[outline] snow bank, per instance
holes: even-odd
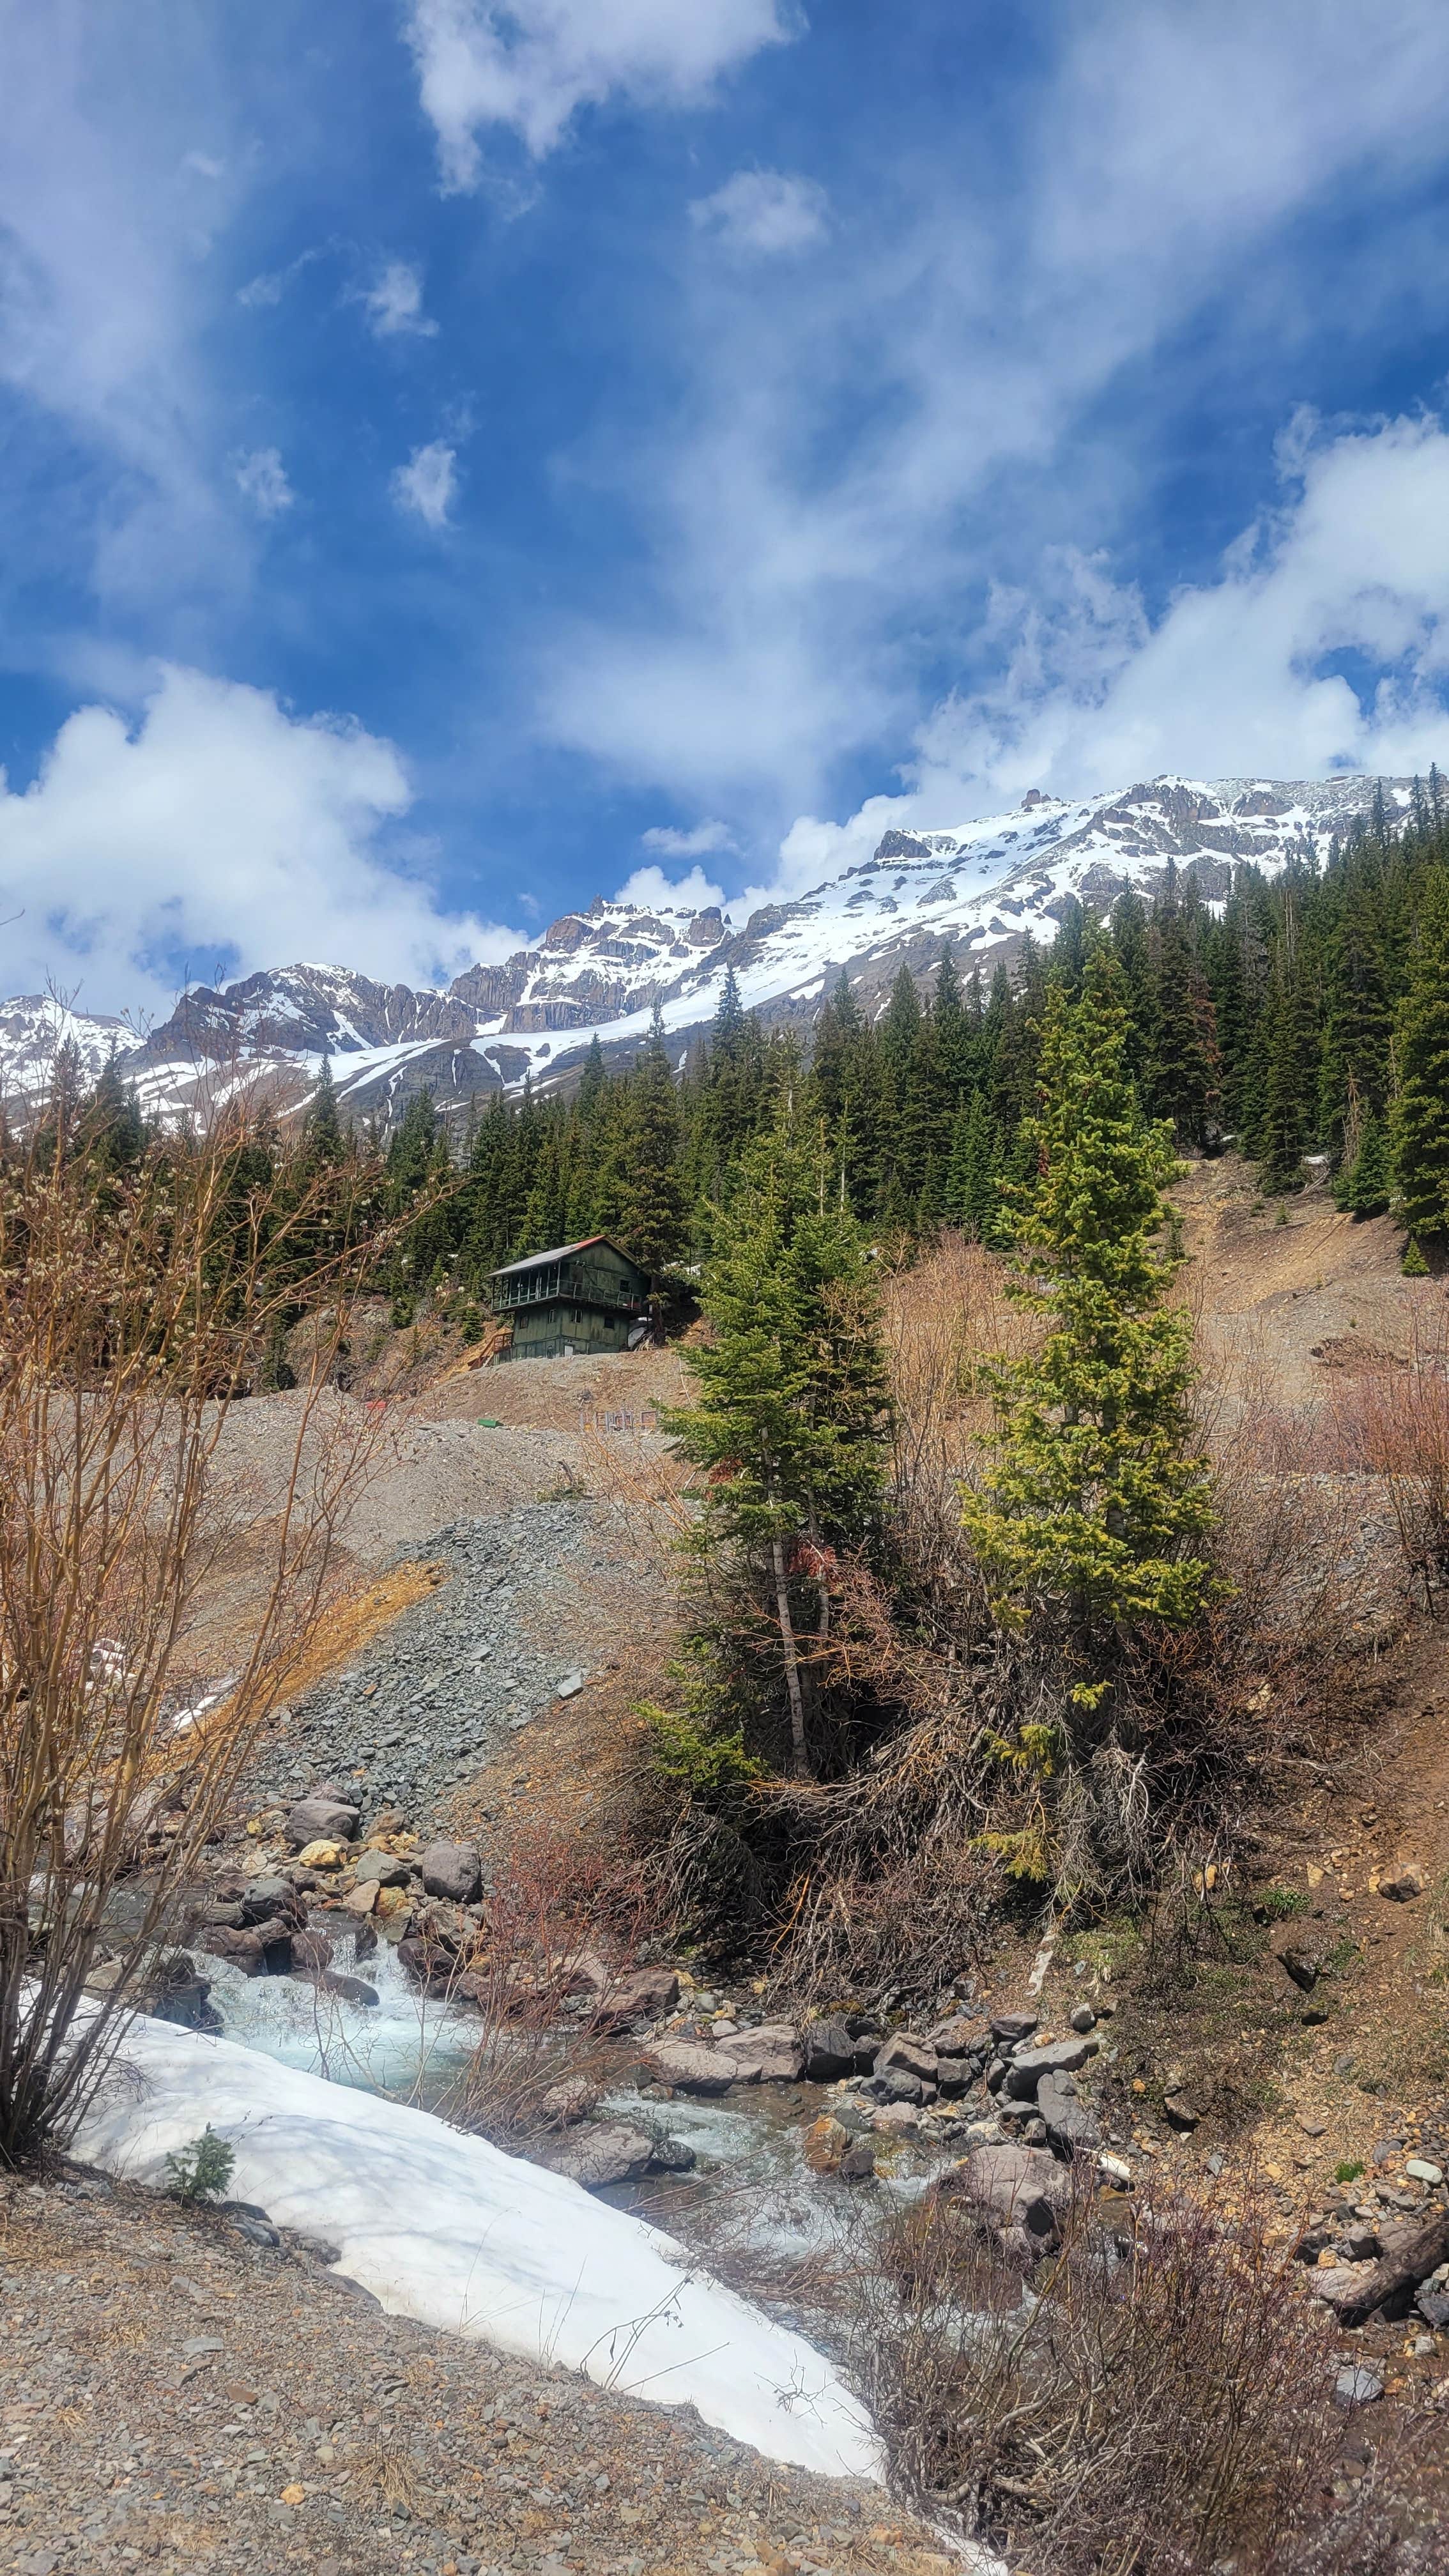
[[[657,2229],[591,2198],[578,2185],[451,2129],[435,2117],[281,2064],[229,2042],[139,2017],[75,2144],[81,2157],[141,2183],[161,2182],[164,2159],[210,2126],[235,2148],[234,2194],[265,2207],[276,2223],[321,2234],[340,2249],[340,2269],[373,2293],[387,2311],[587,2375],[605,2387],[662,2404],[694,2403],[704,2421],[776,2460],[830,2476],[881,2477],[882,2454],[865,2412],[820,2353],[706,2276],[690,2271],[687,2253]]]

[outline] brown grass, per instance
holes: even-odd
[[[1348,1470],[1379,1479],[1390,1502],[1404,1564],[1417,1594],[1432,1616],[1449,1609],[1449,1340],[1441,1323],[1436,1332],[1418,1331],[1407,1362],[1359,1372],[1334,1382],[1330,1417],[1332,1438],[1339,1462]]]

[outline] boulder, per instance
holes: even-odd
[[[929,2041],[915,2033],[905,2032],[890,2036],[876,2053],[873,2070],[878,2078],[893,2070],[910,2074],[919,2082],[936,2085],[938,2072],[938,2053]]]
[[[476,1847],[462,1843],[440,1840],[427,1845],[420,1857],[422,1884],[426,1894],[462,1905],[473,1903],[481,1892],[482,1880],[481,1860]]]
[[[839,2080],[857,2070],[857,2043],[844,2017],[836,2016],[806,2022],[801,2033],[804,2074],[809,2080],[823,2082]]]
[[[307,1844],[302,1851],[301,1858],[308,1870],[329,1872],[341,1869],[349,1858],[349,1847],[344,1840],[317,1840]]]
[[[883,2102],[900,2102],[919,2104],[924,2100],[926,2089],[921,2080],[902,2068],[890,2067],[870,2079],[870,2088],[876,2100]]]
[[[1100,2130],[1092,2110],[1079,2098],[1075,2079],[1069,2074],[1049,2072],[1038,2081],[1037,2110],[1044,2124],[1048,2140],[1054,2148],[1069,2153],[1079,2150],[1096,2149],[1100,2144]]]
[[[1197,2107],[1185,2093],[1177,2092],[1166,2096],[1163,2103],[1164,2114],[1170,2126],[1181,2134],[1190,2134],[1200,2124],[1201,2114]]]
[[[1385,2388],[1385,2380],[1382,2371],[1365,2365],[1347,2365],[1337,2373],[1334,2388],[1334,2404],[1345,2412],[1382,2400]]]
[[[377,1990],[364,1980],[350,1974],[326,1968],[316,1979],[321,1991],[364,2006],[376,2007],[380,2000]]]
[[[858,2140],[846,2150],[840,2161],[838,2170],[840,2178],[848,2182],[862,2181],[871,2178],[875,2171],[875,2149],[868,2141]]]
[[[380,1892],[378,1885],[374,1880],[355,1884],[342,1900],[346,1910],[358,1916],[368,1916],[375,1910]]]
[[[928,2044],[935,2049],[938,2057],[980,2057],[983,2064],[991,2052],[991,2035],[988,2025],[977,2016],[955,2015],[937,2024],[928,2035]]]
[[[1319,1965],[1306,1953],[1294,1945],[1277,1952],[1279,1963],[1296,1986],[1304,1993],[1310,1993],[1318,1981]]]
[[[920,2129],[920,2112],[914,2105],[904,2102],[893,2102],[887,2104],[875,2114],[873,2125],[875,2130],[888,2136],[913,2134]]]
[[[683,2092],[711,2095],[723,2092],[733,2082],[739,2080],[739,2069],[734,2060],[716,2048],[681,2039],[666,2039],[655,2042],[645,2055],[644,2063],[656,2079]]]
[[[1098,2016],[1092,2005],[1082,2003],[1073,2010],[1070,2016],[1070,2025],[1073,2031],[1080,2034],[1088,2034],[1095,2028]]]
[[[622,2029],[639,2020],[650,2019],[673,2009],[679,1998],[679,1979],[674,1971],[660,1967],[642,1968],[608,1984],[601,1993],[595,2017],[595,2027],[605,2031]]]
[[[1016,2047],[1026,2040],[1038,2026],[1038,2016],[1028,2011],[1013,2011],[994,2017],[990,2024],[991,2033],[1002,2047]]]
[[[762,2025],[718,2039],[717,2046],[722,2054],[733,2059],[740,2067],[740,2080],[793,2082],[799,2080],[804,2066],[804,2051],[793,2025],[779,2023]]]
[[[332,1965],[335,1945],[327,1935],[310,1926],[293,1937],[294,1972],[301,1975],[320,1974]]]
[[[807,2169],[816,2173],[827,2174],[836,2173],[851,2144],[850,2134],[841,2123],[828,2115],[823,2115],[806,2130],[802,2143],[802,2151]]]
[[[1070,2039],[1032,2048],[1020,2048],[1005,2069],[1004,2091],[1018,2099],[1028,2099],[1035,2095],[1040,2079],[1047,2074],[1076,2073],[1095,2051],[1095,2043],[1085,2037],[1075,2035]]]
[[[1066,2171],[1046,2150],[1010,2144],[981,2146],[941,2177],[940,2188],[962,2192],[986,2216],[1003,2241],[1017,2251],[1039,2252],[1056,2241],[1062,2216],[1071,2196],[1071,2184]]]
[[[1380,1874],[1378,1880],[1378,1893],[1385,1898],[1401,1902],[1410,1901],[1423,1893],[1425,1881],[1422,1869],[1414,1862],[1401,1862]]]
[[[692,2170],[696,2162],[695,2150],[683,2141],[672,2137],[653,2139],[649,2171],[680,2173]]]
[[[288,1815],[286,1833],[294,1848],[300,1850],[316,1842],[350,1843],[356,1839],[360,1824],[360,1811],[354,1803],[345,1803],[337,1797],[318,1792],[297,1802]]]
[[[252,1928],[273,1917],[294,1921],[299,1925],[305,1921],[305,1904],[290,1880],[268,1875],[250,1882],[241,1901],[241,1921],[244,1927]]]
[[[599,2125],[580,2128],[563,2145],[551,2150],[547,2159],[553,2170],[571,2178],[587,2188],[598,2189],[643,2175],[652,2160],[655,2142],[647,2133],[618,2125]]]
[[[380,1887],[405,1887],[410,1883],[411,1871],[406,1861],[384,1851],[369,1848],[360,1855],[356,1863],[355,1880],[356,1885],[372,1884]]]
[[[574,2125],[586,2118],[598,2099],[598,2088],[584,2078],[565,2078],[545,2092],[540,2103],[540,2115],[547,2125],[560,2128]]]

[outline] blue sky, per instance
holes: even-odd
[[[165,1009],[180,979],[311,957],[421,982],[514,947],[566,906],[624,886],[739,902],[797,890],[867,849],[888,820],[946,825],[1044,789],[1081,792],[1171,769],[1210,775],[1448,766],[1449,437],[1439,423],[1449,359],[1449,44],[1430,0],[1041,0],[1016,8],[927,0],[252,0],[244,12],[169,0],[10,0],[0,15],[0,760],[0,992],[57,983],[92,1008]]]

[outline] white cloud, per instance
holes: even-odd
[[[279,305],[295,279],[312,264],[326,257],[333,245],[318,244],[308,247],[280,270],[258,274],[237,290],[236,301],[246,309],[265,309]]]
[[[387,263],[373,287],[361,296],[373,332],[380,338],[401,335],[434,336],[439,325],[424,314],[422,307],[422,273],[417,267],[398,259]]]
[[[180,78],[175,33],[156,13],[18,7],[0,11],[0,93],[5,99],[5,149],[0,155],[0,379],[15,401],[8,438],[14,513],[33,487],[18,463],[29,444],[68,451],[64,506],[49,516],[72,556],[68,569],[109,607],[205,589],[210,596],[245,574],[246,552],[219,501],[212,467],[217,420],[205,362],[212,293],[207,254],[215,233],[237,210],[250,166],[245,146],[235,150],[226,84],[211,85],[210,37],[203,28],[181,51],[200,80]],[[9,560],[29,551],[33,534],[12,515],[0,521]],[[226,149],[199,155],[193,148],[201,117]]]
[[[414,450],[408,464],[394,470],[391,486],[397,506],[417,513],[431,529],[439,530],[448,524],[449,512],[457,491],[456,452],[441,439]]]
[[[271,518],[292,507],[295,498],[278,449],[272,447],[243,454],[234,461],[234,473],[238,489],[262,518]]]
[[[825,240],[828,232],[828,200],[824,189],[809,179],[766,170],[738,172],[710,196],[692,202],[689,211],[693,225],[717,238],[730,252],[742,255],[774,256],[795,254]]]
[[[634,871],[620,888],[614,898],[617,902],[648,910],[663,908],[687,909],[693,912],[724,905],[723,891],[697,865],[680,879],[673,879],[658,865],[649,865]]]
[[[1308,246],[1351,181],[1355,204],[1378,184],[1390,204],[1441,150],[1449,71],[1433,0],[1349,0],[1327,13],[1310,0],[1226,0],[1209,12],[1192,0],[1084,0],[1062,23],[983,154],[977,125],[855,175],[849,259],[827,241],[809,261],[760,261],[745,297],[719,260],[690,261],[671,349],[689,371],[683,396],[648,430],[586,457],[596,483],[612,480],[650,549],[605,612],[555,622],[539,657],[538,721],[545,734],[683,803],[747,816],[751,835],[795,812],[827,813],[841,766],[878,761],[909,740],[940,667],[972,669],[976,604],[993,579],[1020,585],[1041,548],[1070,534],[1088,557],[1105,532],[1162,516],[1158,430],[1171,404],[1190,411],[1195,322],[1205,309],[1253,300],[1253,321],[1225,361],[1250,368],[1245,405],[1272,380],[1252,328],[1278,353],[1300,344],[1332,250]],[[1435,233],[1397,230],[1389,214],[1375,240],[1403,247],[1399,271],[1371,282],[1384,296],[1438,310],[1443,265]],[[1371,344],[1377,323],[1372,293],[1345,320]]]
[[[0,776],[0,916],[23,913],[7,934],[7,974],[21,991],[78,985],[81,1008],[172,1007],[177,959],[205,977],[222,953],[237,952],[237,974],[299,958],[337,959],[387,980],[432,981],[518,945],[517,936],[469,916],[443,915],[425,883],[400,871],[394,837],[411,801],[411,787],[394,746],[344,719],[293,717],[267,692],[171,666],[160,672],[141,720],[131,727],[108,706],[86,705],[64,723],[32,788],[13,794]]]
[[[683,107],[707,98],[715,80],[767,46],[789,41],[796,30],[787,0],[412,0],[408,32],[418,69],[423,107],[435,127],[445,185],[455,189],[473,188],[482,174],[479,132],[490,127],[511,128],[535,160],[556,149],[577,109],[619,95],[635,106]]]
[[[1323,778],[1347,770],[1406,776],[1449,765],[1449,430],[1422,417],[1315,435],[1301,413],[1278,445],[1284,497],[1226,550],[1217,580],[1180,589],[1154,624],[1133,586],[1114,584],[1104,562],[1062,551],[1046,559],[1033,589],[995,593],[980,644],[997,673],[985,687],[949,694],[918,732],[905,795],[874,798],[844,825],[803,816],[785,839],[775,883],[741,899],[796,892],[866,855],[889,826],[940,828],[1016,804],[1032,785],[1066,797],[1127,785],[1169,770],[1197,777]],[[1343,657],[1362,675],[1358,692],[1332,664]]]
[[[651,827],[641,835],[642,845],[663,855],[679,857],[696,857],[732,849],[735,845],[729,827],[720,820],[708,820],[688,831],[670,827]]]

